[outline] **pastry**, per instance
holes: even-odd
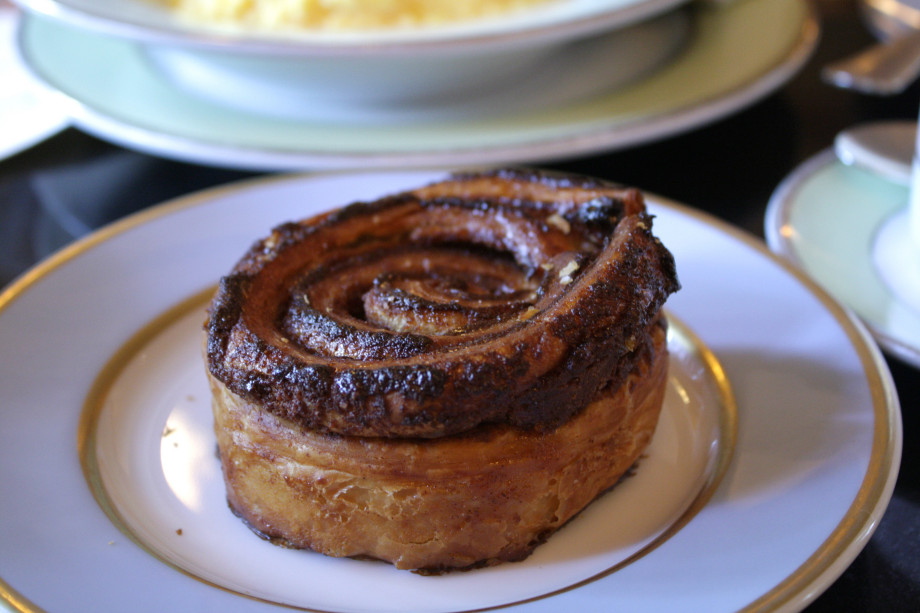
[[[331,555],[382,559],[404,569],[433,572],[520,560],[625,474],[651,441],[662,403],[667,373],[666,321],[661,309],[668,295],[679,288],[672,256],[653,235],[641,193],[584,177],[512,169],[454,175],[441,182],[280,226],[256,243],[221,281],[208,313],[205,348],[219,450],[230,507],[258,533],[278,543]]]

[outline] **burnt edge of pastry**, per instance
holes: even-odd
[[[487,424],[504,424],[523,429],[550,429],[566,421],[592,401],[602,389],[619,386],[636,364],[636,347],[670,293],[679,289],[673,257],[651,232],[652,222],[639,191],[588,178],[526,170],[458,174],[445,181],[370,202],[360,202],[300,222],[281,224],[265,239],[256,242],[221,282],[208,314],[206,355],[209,372],[234,393],[304,427],[343,435],[428,438],[454,435]],[[352,264],[371,264],[381,256],[411,255],[414,249],[453,249],[458,257],[488,254],[513,261],[534,286],[533,313],[519,311],[499,318],[494,326],[472,326],[461,334],[431,335],[372,328],[361,329],[291,298],[291,288],[324,278],[344,263],[334,250],[344,251]],[[498,213],[529,230],[543,251],[523,254],[513,252],[518,246],[475,234]],[[322,354],[305,347],[289,333],[298,326],[286,319],[313,318],[308,326],[338,343],[352,343],[362,359]],[[398,225],[401,214],[413,219],[464,218],[466,225],[453,234],[432,224],[418,241],[409,240],[418,228]],[[559,275],[563,262],[575,263],[570,279]],[[392,215],[392,233],[373,220]],[[299,261],[298,247],[317,257],[307,262]],[[353,311],[353,297],[344,297],[344,309]],[[349,233],[336,244],[340,231]]]

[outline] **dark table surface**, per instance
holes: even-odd
[[[684,134],[627,150],[556,162],[544,162],[542,166],[591,174],[638,187],[704,210],[762,237],[764,213],[770,195],[784,177],[805,160],[831,145],[836,132],[859,122],[880,119],[916,119],[920,101],[920,85],[894,97],[874,97],[834,88],[820,81],[820,66],[873,42],[854,0],[822,0],[814,2],[823,24],[820,44],[803,70],[776,93],[738,113]],[[6,284],[44,256],[72,239],[48,222],[45,211],[51,206],[92,198],[101,203],[97,224],[194,190],[252,176],[256,173],[186,164],[152,157],[109,144],[74,129],[69,129],[31,149],[0,162],[0,285]],[[917,411],[920,404],[920,371],[893,358],[888,359],[902,407],[904,427],[903,458],[893,499],[871,540],[854,562],[828,590],[809,605],[807,611],[920,611],[920,434]]]

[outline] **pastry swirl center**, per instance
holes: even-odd
[[[313,428],[361,436],[441,436],[466,431],[482,423],[504,422],[523,428],[553,427],[587,405],[602,388],[619,385],[650,340],[649,332],[667,295],[678,288],[672,257],[651,234],[651,222],[639,192],[601,184],[578,184],[535,173],[467,175],[368,203],[358,203],[301,222],[284,224],[253,246],[221,284],[208,318],[208,355],[210,372],[235,392],[263,403],[268,409]]]

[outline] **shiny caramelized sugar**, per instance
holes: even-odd
[[[515,170],[457,175],[435,184],[280,226],[250,249],[221,282],[208,314],[206,352],[217,436],[229,504],[254,530],[273,541],[330,555],[377,558],[403,569],[432,572],[524,559],[540,543],[612,485],[636,462],[654,433],[662,403],[667,375],[666,321],[660,311],[669,294],[679,289],[673,259],[651,232],[652,223],[639,192],[582,177]]]

